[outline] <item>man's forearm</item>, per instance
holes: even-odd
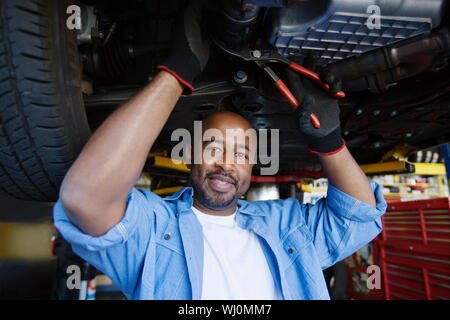
[[[143,90],[108,117],[92,136],[67,174],[61,188],[61,198],[85,201],[84,206],[92,210],[114,202],[125,202],[128,193],[136,181],[143,168],[149,151],[168,118],[182,92],[182,88],[178,81],[170,74],[162,71]]]
[[[376,207],[376,201],[372,189],[366,176],[354,159],[347,148],[345,147],[340,151],[331,155],[323,155],[319,156],[321,162],[326,175],[330,183],[339,190],[357,199]]]

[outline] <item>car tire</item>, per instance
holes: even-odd
[[[68,169],[91,134],[84,107],[81,89],[81,66],[78,54],[76,31],[66,28],[66,9],[71,3],[66,1],[50,0],[1,0],[0,5],[0,193],[21,199],[44,201],[53,201],[57,199],[60,185]]]

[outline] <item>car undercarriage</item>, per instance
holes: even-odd
[[[444,2],[404,1],[396,7],[381,8],[381,28],[370,30],[365,26],[367,1],[355,1],[343,8],[345,1],[291,1],[284,7],[258,7],[256,1],[224,1],[210,12],[206,28],[212,37],[220,37],[230,48],[248,45],[255,49],[274,47],[288,58],[301,64],[313,55],[314,67],[330,70],[343,81],[343,88],[347,96],[340,101],[342,129],[347,144],[358,161],[362,163],[376,162],[388,151],[401,142],[420,148],[428,147],[448,141],[450,131],[448,59],[449,41],[448,24],[444,18]],[[101,34],[111,35],[104,46],[96,46],[93,39],[80,47],[86,79],[93,91],[83,99],[92,129],[100,124],[107,114],[128,100],[143,86],[170,45],[171,35],[167,26],[172,26],[184,5],[178,1],[134,3],[137,7],[123,8],[123,3],[94,1],[93,6],[101,9],[115,28],[103,22],[104,18],[98,8],[97,23],[105,26]],[[210,60],[203,74],[196,81],[194,94],[181,98],[157,142],[158,147],[170,149],[174,144],[169,137],[173,129],[188,126],[205,115],[218,110],[231,110],[242,114],[258,129],[280,129],[280,150],[282,170],[308,169],[317,170],[316,162],[296,133],[297,127],[292,108],[280,93],[275,90],[268,77],[252,63],[239,60],[223,52],[213,44]],[[113,12],[128,12],[129,20],[115,16]],[[245,81],[236,79],[240,71]],[[145,32],[148,23],[154,27]],[[279,75],[283,75],[284,69],[278,68]],[[412,11],[413,3],[420,4]],[[140,40],[138,34],[146,34]],[[273,6],[281,1],[272,1]]]
[[[321,168],[316,156],[310,153],[299,135],[294,110],[257,65],[229,55],[214,43],[218,40],[229,49],[237,50],[245,46],[255,50],[275,50],[290,60],[314,70],[331,72],[342,81],[346,97],[339,100],[342,133],[349,149],[360,164],[377,162],[391,149],[404,142],[415,151],[448,142],[450,138],[450,82],[448,61],[450,44],[447,0],[422,1],[416,0],[370,1],[318,0],[224,0],[211,2],[203,1],[204,31],[212,39],[210,59],[203,73],[195,79],[193,94],[181,97],[151,151],[170,150],[177,143],[171,140],[172,130],[179,128],[190,128],[195,120],[200,120],[210,113],[221,110],[231,110],[244,116],[257,129],[280,129],[280,174],[295,170],[317,171]],[[170,47],[175,25],[187,3],[179,0],[153,1],[130,0],[126,1],[87,0],[79,2],[81,26],[76,32],[77,51],[72,62],[80,67],[80,90],[82,94],[82,111],[92,132],[115,110],[133,96],[148,83],[157,72],[156,66],[165,58]],[[70,156],[64,158],[65,167],[53,176],[51,169],[47,175],[52,188],[40,193],[7,191],[14,178],[11,169],[29,171],[26,166],[19,168],[3,159],[3,192],[20,198],[43,199],[55,199],[58,187],[68,167],[81,147],[75,147]],[[11,6],[2,8],[4,18],[12,10],[21,10],[24,15],[34,10],[11,1]],[[290,88],[292,79],[282,65],[273,65],[274,70]],[[70,18],[71,11],[61,11],[66,8],[61,5],[58,13],[62,22]],[[15,147],[1,151],[4,155],[20,153]]]

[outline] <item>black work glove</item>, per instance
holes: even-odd
[[[293,71],[287,70],[287,78],[292,92],[301,104],[295,111],[298,118],[299,129],[311,152],[321,155],[330,155],[338,152],[345,146],[345,142],[342,138],[341,133],[339,115],[340,110],[336,98],[331,95],[324,90],[307,77],[300,75]],[[336,81],[332,75],[321,73],[320,77],[322,81],[328,83],[333,94],[341,90],[341,81]],[[320,121],[320,128],[314,127],[311,121],[311,113],[314,113]]]
[[[162,64],[157,66],[158,69],[167,71],[173,75],[184,87],[183,93],[187,95],[191,94],[194,90],[192,83],[194,79],[204,68],[207,63],[209,56],[209,51],[210,43],[209,39],[205,34],[201,32],[200,22],[201,16],[201,1],[192,1],[186,8],[184,14],[178,21],[175,27],[175,32],[173,42],[167,58]]]

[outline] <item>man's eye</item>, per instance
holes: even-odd
[[[238,152],[234,154],[236,155],[235,156],[238,158],[245,158],[246,156],[244,153]]]
[[[207,150],[211,152],[219,152],[221,151],[220,148],[216,147],[207,147]]]

